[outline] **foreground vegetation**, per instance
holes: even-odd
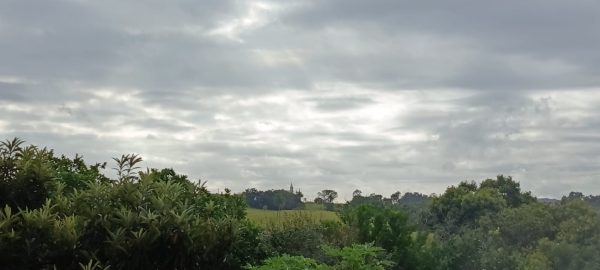
[[[375,194],[364,196],[357,190],[353,199],[335,213],[327,211],[328,217],[315,219],[311,215],[326,210],[309,210],[294,214],[263,210],[247,210],[248,198],[241,194],[233,194],[227,190],[222,194],[212,194],[199,182],[194,182],[170,169],[139,169],[141,158],[135,155],[125,155],[114,160],[117,179],[111,179],[103,174],[106,164],[87,165],[81,157],[58,157],[51,150],[25,145],[22,141],[16,139],[0,144],[0,269],[326,269],[462,269],[524,269],[533,270],[556,269],[600,269],[600,218],[596,209],[597,197],[574,192],[555,203],[541,203],[529,193],[521,191],[519,184],[509,177],[500,176],[477,183],[463,182],[449,188],[442,195],[429,197],[414,193],[404,194],[394,193],[388,198]],[[279,192],[273,192],[285,200],[260,200],[260,207],[274,203],[280,209],[298,198]],[[331,203],[334,193],[327,189],[322,194],[322,203]],[[271,219],[275,215],[274,222],[252,222]],[[267,194],[252,190],[256,196]]]

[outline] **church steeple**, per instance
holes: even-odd
[[[290,185],[289,192],[293,194],[294,192],[294,188],[292,183],[290,183]]]

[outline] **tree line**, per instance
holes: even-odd
[[[291,191],[283,190],[274,190],[260,191],[254,188],[247,189],[241,194],[244,196],[246,203],[249,207],[260,209],[277,210],[288,210],[302,208],[304,204],[303,205],[302,199],[303,195],[300,191],[295,193]]]

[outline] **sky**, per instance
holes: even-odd
[[[289,0],[284,1],[186,0],[161,1],[85,0],[39,1],[1,0],[0,5],[0,138],[7,139],[17,136],[33,144],[54,148],[58,154],[82,154],[90,163],[109,161],[120,154],[139,153],[144,159],[143,167],[171,167],[195,180],[203,179],[211,190],[280,189],[292,184],[310,198],[323,188],[338,190],[341,200],[351,199],[352,190],[388,195],[396,191],[417,191],[427,194],[443,192],[447,186],[466,180],[481,180],[501,174],[510,175],[536,196],[558,198],[574,189],[589,194],[600,194],[600,2],[589,0],[429,1]]]

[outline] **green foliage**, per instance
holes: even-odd
[[[479,219],[486,216],[494,215],[508,207],[512,208],[525,204],[534,202],[536,200],[528,193],[522,193],[519,184],[510,177],[505,177],[501,175],[494,180],[488,179],[482,182],[478,187],[476,183],[462,182],[457,186],[450,186],[443,195],[434,198],[428,212],[425,216],[425,223],[431,227],[450,233],[455,233],[466,227],[472,227],[476,226]]]
[[[103,267],[99,262],[92,260],[90,260],[87,264],[79,263],[79,265],[81,268],[81,270],[109,270],[110,268],[110,266]]]
[[[523,207],[506,209],[500,213],[496,221],[497,227],[501,238],[510,245],[518,247],[526,247],[534,245],[541,239],[551,237],[556,234],[557,229],[555,220],[551,207],[537,203],[533,203],[521,206]]]
[[[353,193],[353,197],[351,201],[347,202],[346,207],[357,207],[361,205],[369,205],[382,208],[390,208],[398,210],[408,214],[409,223],[422,227],[420,221],[421,217],[426,210],[431,201],[430,196],[415,192],[409,192],[402,194],[399,192],[392,193],[389,198],[373,193],[368,196],[362,196],[362,192],[356,189]]]
[[[90,184],[96,182],[106,182],[110,180],[99,171],[105,168],[106,163],[89,166],[85,164],[82,156],[77,155],[72,160],[63,155],[60,157],[53,157],[49,160],[50,166],[54,171],[54,176],[55,184],[59,185],[57,193],[58,194],[62,192],[70,193],[76,190],[81,190],[86,188]]]
[[[298,214],[289,217],[278,224],[270,224],[265,231],[265,236],[264,240],[269,251],[273,254],[284,254],[307,257],[319,260],[321,260],[325,257],[321,246],[325,244],[322,228],[319,224],[314,223],[308,215]]]
[[[593,195],[585,195],[581,192],[570,192],[567,196],[563,196],[561,200],[562,203],[565,203],[573,201],[584,201],[597,210],[600,210],[600,195],[595,196]]]
[[[8,205],[15,209],[23,209],[27,208],[32,209],[40,207],[48,197],[52,187],[53,173],[50,167],[49,161],[53,154],[52,152],[44,148],[40,149],[34,146],[22,147],[24,141],[16,138],[10,141],[8,140],[0,143],[0,206]]]
[[[324,189],[326,190],[319,191],[317,195],[324,203],[329,204],[333,203],[336,198],[338,197],[338,193],[336,191],[328,189]]]
[[[445,259],[440,263],[447,269],[591,269],[599,269],[600,245],[600,220],[596,211],[583,200],[565,200],[560,204],[542,204],[529,197],[528,193],[492,192],[498,188],[488,182],[483,188],[468,184],[462,184],[457,188],[449,188],[447,193],[437,198],[432,206],[434,211],[441,209],[453,214],[460,213],[468,208],[455,202],[463,202],[486,189],[490,197],[503,197],[506,206],[499,209],[491,204],[481,203],[487,212],[480,211],[475,219],[464,219],[460,222],[447,216],[443,223],[438,223],[435,232],[442,237],[440,257]],[[510,201],[520,201],[517,206],[511,207]],[[524,199],[514,200],[511,196],[518,198],[522,195]],[[513,190],[516,185],[511,184]]]
[[[331,268],[337,270],[383,270],[389,268],[393,263],[381,257],[385,250],[379,247],[375,247],[369,244],[359,245],[354,243],[354,245],[340,249],[333,248],[325,246],[324,248],[327,255],[336,259],[336,261]]]
[[[326,244],[331,246],[340,247],[348,246],[353,244],[357,242],[357,235],[356,228],[354,228],[345,223],[337,221],[322,221],[320,225],[320,231],[322,232],[323,238]]]
[[[72,160],[65,157],[55,158],[51,151],[31,146],[22,148],[20,139],[2,143],[0,164],[3,207],[0,216],[0,269],[113,269],[226,269],[235,269],[247,263],[255,263],[266,257],[265,253],[257,248],[261,240],[260,230],[245,219],[245,203],[241,196],[229,194],[210,194],[203,185],[189,182],[185,176],[178,175],[172,170],[149,170],[144,173],[134,173],[141,158],[135,155],[125,155],[116,161],[120,181],[110,181],[99,172],[103,165],[87,166],[79,156]]]
[[[405,193],[399,198],[395,204],[403,205],[409,207],[417,207],[425,206],[429,203],[431,199],[429,196],[416,192],[409,192]]]
[[[530,253],[524,260],[520,268],[520,269],[527,270],[552,270],[552,264],[550,260],[542,253],[538,251],[537,251]]]
[[[347,203],[352,206],[357,206],[367,204],[379,207],[383,207],[385,204],[384,199],[382,195],[374,194],[375,193],[368,195],[370,196],[362,196],[362,192],[360,190],[356,190],[353,194],[353,196],[352,200]],[[392,202],[392,201],[396,202],[400,199],[393,199],[389,201]],[[397,195],[399,196],[399,192]]]
[[[312,259],[299,256],[292,256],[285,254],[280,256],[268,258],[262,266],[253,267],[249,267],[249,269],[256,270],[280,270],[284,269],[289,270],[326,270],[330,269],[327,265],[320,264],[316,261]]]
[[[554,213],[556,230],[554,234],[546,238],[541,239],[531,254],[527,257],[526,266],[543,264],[545,266],[551,266],[551,269],[600,269],[600,218],[595,210],[590,205],[583,201],[567,201],[553,208]]]
[[[378,207],[371,205],[359,205],[361,206],[348,208],[342,213],[341,217],[344,222],[356,230],[358,243],[372,243],[385,249],[391,254],[391,258],[395,264],[395,269],[432,269],[431,267],[436,264],[435,257],[431,256],[433,251],[436,247],[433,238],[427,234],[417,232],[415,227],[408,223],[408,215],[397,209]]]
[[[247,204],[250,207],[258,209],[281,210],[288,210],[293,209],[302,208],[304,204],[302,203],[301,199],[303,195],[299,192],[295,193],[285,190],[274,190],[260,191],[256,189],[252,188],[253,189],[247,189],[243,194]]]
[[[411,240],[410,235],[414,229],[407,222],[407,217],[404,213],[392,209],[380,208],[369,205],[363,205],[348,210],[342,214],[342,220],[346,223],[358,229],[358,240],[361,242],[373,242],[387,249],[388,248],[396,245],[401,246],[408,246]]]
[[[534,245],[537,240],[552,233],[552,228],[548,228],[546,222],[553,222],[553,217],[550,211],[540,204],[531,205],[536,201],[530,194],[521,192],[520,185],[511,178],[500,175],[495,179],[487,179],[479,185],[473,182],[462,182],[457,186],[449,187],[444,194],[438,197],[434,197],[427,213],[424,214],[424,222],[439,238],[439,245],[434,251],[440,259],[439,265],[451,269],[516,269],[523,259],[523,250]]]
[[[118,180],[123,181],[131,181],[139,179],[136,174],[136,170],[142,168],[137,166],[143,159],[136,154],[126,154],[128,155],[123,155],[119,158],[113,158],[117,165],[117,167],[112,169],[117,170]]]
[[[272,254],[268,251],[272,250],[265,245],[263,230],[248,220],[246,220],[241,222],[241,226],[239,230],[239,234],[235,241],[231,252],[231,256],[228,257],[226,264],[230,269],[235,269],[247,264],[257,264]]]
[[[531,196],[531,192],[521,192],[520,185],[519,183],[513,180],[510,176],[506,177],[502,175],[498,175],[496,179],[487,179],[483,181],[480,185],[480,189],[490,188],[497,191],[504,198],[506,202],[508,207],[517,207],[521,205],[531,203],[535,201],[535,198]]]
[[[254,267],[250,267],[250,269],[259,270],[279,270],[283,269],[312,270],[383,270],[388,268],[391,263],[386,260],[381,258],[381,254],[384,250],[378,247],[374,247],[371,245],[367,244],[365,245],[354,245],[340,249],[324,246],[325,253],[333,259],[333,262],[329,264],[320,263],[312,259],[301,256],[291,256],[286,254],[279,256],[268,258],[262,266]]]

